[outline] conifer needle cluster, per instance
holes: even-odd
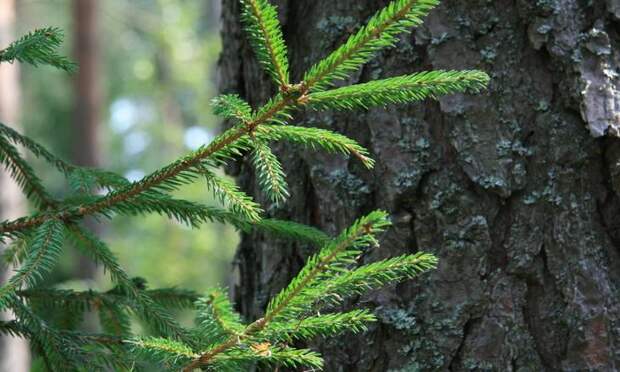
[[[111,172],[74,166],[51,154],[43,146],[0,123],[0,161],[38,210],[32,215],[0,223],[0,240],[7,246],[2,257],[7,266],[16,267],[12,277],[0,287],[0,309],[12,311],[16,320],[0,323],[0,332],[27,338],[49,371],[134,370],[148,369],[236,371],[256,365],[321,368],[324,362],[317,352],[297,346],[316,337],[331,337],[346,332],[363,332],[369,323],[377,321],[371,309],[340,310],[347,300],[373,289],[410,279],[437,266],[437,258],[421,252],[361,265],[358,258],[370,249],[378,249],[380,234],[390,227],[389,216],[380,210],[367,214],[334,238],[312,227],[264,217],[263,207],[233,183],[219,176],[215,171],[226,163],[249,155],[262,189],[272,203],[284,203],[290,195],[283,167],[270,147],[275,141],[354,158],[370,170],[374,164],[369,151],[351,139],[329,130],[290,125],[295,110],[305,107],[317,110],[348,110],[414,102],[448,94],[481,91],[490,79],[481,71],[431,71],[333,88],[333,84],[350,76],[382,49],[394,46],[400,35],[421,24],[424,17],[436,6],[439,0],[394,0],[381,10],[342,45],[308,70],[301,82],[291,83],[288,55],[276,8],[266,0],[241,0],[242,20],[259,63],[278,88],[277,93],[260,108],[253,108],[238,95],[221,95],[212,101],[214,112],[234,125],[211,142],[133,183]],[[84,217],[112,218],[117,215],[142,216],[153,212],[195,227],[214,221],[232,224],[242,231],[255,230],[313,245],[316,249],[297,276],[270,301],[262,318],[248,322],[236,312],[224,289],[217,288],[203,295],[176,288],[148,289],[143,279],[129,277],[107,245],[83,226]],[[66,246],[74,246],[103,267],[115,284],[107,292],[60,290],[44,284]],[[73,70],[75,65],[55,52],[63,39],[58,29],[35,30],[0,52],[0,62],[21,62]],[[53,165],[66,178],[72,194],[63,200],[52,197],[18,148],[22,148]],[[200,181],[221,202],[218,208],[172,197],[170,193],[182,185]],[[100,332],[93,334],[79,330],[80,322],[86,312],[95,312],[99,316]],[[177,309],[192,309],[196,314],[195,328],[182,327],[170,311]],[[148,335],[133,334],[131,324],[132,316],[148,325]]]

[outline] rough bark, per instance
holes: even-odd
[[[437,253],[441,261],[439,269],[422,279],[357,298],[357,305],[372,306],[381,320],[365,335],[318,343],[327,360],[327,371],[443,370],[536,371],[608,371],[620,369],[620,208],[620,155],[618,133],[620,125],[620,1],[530,0],[444,0],[419,30],[363,68],[350,82],[359,82],[426,69],[485,69],[493,77],[489,94],[477,97],[456,95],[435,102],[350,114],[299,113],[295,122],[335,129],[367,144],[378,163],[372,172],[364,171],[356,161],[281,148],[280,153],[289,176],[293,198],[285,206],[268,208],[269,214],[308,223],[334,233],[371,209],[382,208],[393,213],[395,225],[383,238],[383,248],[367,256],[368,260],[421,250]],[[388,0],[343,0],[279,1],[295,79],[299,79],[303,71],[340,43]],[[237,255],[239,278],[236,293],[238,305],[247,318],[259,317],[267,302],[298,270],[309,253],[309,247],[269,240],[259,234],[245,235]],[[223,1],[224,47],[221,62],[221,91],[240,93],[256,105],[263,102],[274,91],[245,42],[238,20],[238,0]],[[252,171],[245,162],[233,170],[244,188],[260,196]]]
[[[18,128],[20,108],[20,96],[19,67],[15,65],[1,64],[0,69],[0,121],[16,128]],[[29,370],[30,356],[28,342],[22,338],[0,336],[0,372],[7,372],[11,371],[22,372]],[[11,178],[4,168],[0,165],[0,221],[20,217],[26,213],[26,201],[19,187]],[[16,22],[15,0],[0,0],[0,48],[4,48],[16,38],[14,30]],[[4,265],[0,269],[0,285],[6,282],[10,274],[10,270],[5,270]],[[0,319],[12,319],[13,315],[2,311]],[[0,253],[4,248],[0,243]]]

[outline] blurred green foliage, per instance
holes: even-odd
[[[214,13],[215,1],[177,0],[115,0],[99,2],[99,37],[101,49],[101,78],[103,98],[102,119],[100,130],[102,167],[125,175],[132,180],[138,178],[212,138],[217,130],[216,120],[210,112],[208,102],[215,95],[214,72],[220,48],[217,17]],[[228,285],[232,256],[239,237],[232,228],[217,224],[207,225],[196,231],[157,215],[144,218],[117,218],[104,229],[104,238],[121,259],[121,263],[131,275],[145,277],[152,287],[179,286],[200,291],[218,284]],[[73,88],[71,76],[47,68],[35,69],[22,66],[23,96],[22,122],[26,133],[67,159],[71,159],[72,142],[77,141],[72,132]],[[24,33],[40,26],[56,26],[65,30],[67,38],[65,46],[67,55],[71,55],[72,37],[71,0],[40,1],[26,0],[18,2],[19,32]],[[68,189],[61,176],[40,163],[38,169],[55,194],[62,196]],[[216,203],[199,183],[183,189],[178,196],[209,204]],[[75,257],[67,257],[56,279],[60,285],[75,287],[80,283],[63,283],[76,261]],[[108,283],[101,274],[100,286]]]

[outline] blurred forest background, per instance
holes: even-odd
[[[220,49],[219,1],[173,0],[0,0],[2,46],[33,29],[51,26],[63,29],[66,37],[65,52],[81,65],[78,73],[70,75],[47,68],[34,69],[28,66],[3,66],[0,93],[6,100],[0,112],[3,121],[44,144],[56,154],[81,165],[102,167],[124,175],[131,180],[137,180],[147,173],[210,140],[217,131],[217,120],[210,114],[209,101],[216,92],[215,69]],[[233,229],[215,223],[193,230],[162,217],[135,218],[115,218],[113,222],[101,224],[91,221],[91,225],[111,246],[130,275],[144,277],[151,287],[179,286],[200,291],[215,285],[227,285],[233,255],[239,237]],[[109,289],[105,276],[82,257],[66,256],[54,279],[59,287]],[[56,195],[63,196],[68,187],[60,175],[42,163],[37,163],[41,175]],[[200,183],[183,189],[179,196],[196,201],[215,203]],[[0,205],[1,220],[18,209],[15,205]],[[9,186],[0,186],[4,199],[16,200],[19,195],[9,195]],[[76,275],[84,280],[70,282]]]

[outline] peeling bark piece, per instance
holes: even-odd
[[[584,87],[582,94],[581,114],[591,133],[595,137],[600,137],[608,134],[620,138],[620,83],[619,74],[612,63],[612,48],[609,37],[606,32],[599,28],[595,27],[587,34],[587,40],[584,44],[584,60],[578,65]]]

